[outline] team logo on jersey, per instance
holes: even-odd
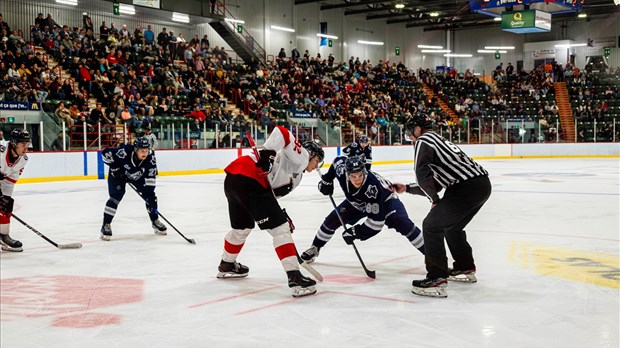
[[[5,152],[6,148],[4,145],[0,145],[0,152]]]
[[[336,167],[336,172],[337,176],[341,176],[345,173],[345,169],[346,169],[344,165],[341,164]]]
[[[117,153],[118,158],[123,159],[127,156],[126,150],[121,148],[121,149],[118,150]]]
[[[376,186],[374,185],[369,185],[365,193],[366,196],[371,199],[376,199],[378,194],[378,190]]]
[[[152,163],[150,164],[154,166],[156,165],[156,161],[155,157],[152,157],[150,163]]]

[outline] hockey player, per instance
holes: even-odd
[[[315,281],[303,275],[299,270],[296,247],[292,238],[287,215],[281,208],[277,199],[286,195],[299,185],[304,172],[310,172],[319,167],[324,158],[324,153],[320,146],[312,141],[305,141],[302,146],[285,127],[278,126],[274,129],[257,158],[253,155],[240,156],[225,168],[226,176],[224,183],[224,189],[228,202],[230,220],[232,229],[225,237],[223,254],[218,270],[218,279],[247,277],[249,271],[248,267],[237,262],[236,260],[249,234],[256,224],[262,230],[266,230],[273,237],[273,245],[288,278],[288,284],[294,298],[316,293]]]
[[[393,188],[398,192],[407,192],[426,196],[431,203],[431,209],[423,223],[424,237],[426,245],[425,261],[427,273],[426,279],[412,281],[412,292],[417,295],[436,297],[447,297],[446,287],[448,279],[473,283],[477,281],[475,274],[476,269],[472,249],[467,240],[464,228],[473,218],[491,195],[491,186],[487,171],[464,153],[459,147],[432,131],[433,121],[422,113],[410,118],[405,126],[407,138],[414,143],[414,167],[417,184],[394,184]],[[444,237],[454,260],[453,268],[449,270],[444,242]],[[445,188],[442,199],[437,194]]]
[[[15,252],[19,252],[23,251],[23,246],[20,241],[12,239],[9,234],[10,230],[10,221],[13,209],[14,201],[12,197],[15,184],[22,173],[28,160],[26,153],[28,149],[31,139],[29,132],[16,127],[11,132],[9,136],[9,142],[4,141],[0,141],[0,243],[2,250]]]
[[[355,141],[348,146],[343,149],[342,152],[345,156],[350,157],[355,156],[360,158],[365,164],[366,170],[370,171],[372,163],[372,149],[370,145],[368,137],[364,135],[359,137],[358,141]]]
[[[344,231],[343,236],[345,243],[350,244],[356,239],[365,240],[374,236],[380,232],[384,225],[394,229],[407,238],[412,245],[424,255],[424,243],[421,231],[410,219],[402,203],[390,187],[391,183],[386,180],[376,173],[367,171],[362,160],[357,157],[342,157],[336,158],[327,173],[323,175],[318,187],[321,193],[332,196],[334,188],[334,178],[338,181],[345,195],[345,199],[337,208],[340,215],[345,224],[355,224]],[[332,237],[334,232],[342,225],[334,209],[326,218],[316,234],[311,247],[302,254],[301,258],[307,262],[313,262],[319,254],[320,250]],[[366,216],[364,223],[356,223]]]
[[[107,148],[103,150],[103,162],[110,167],[108,178],[108,191],[110,197],[107,202],[104,211],[103,224],[101,230],[101,240],[109,241],[112,235],[111,223],[115,215],[117,208],[125,193],[126,185],[128,183],[134,186],[145,201],[148,214],[155,234],[166,235],[166,226],[159,221],[157,211],[157,198],[155,194],[156,178],[158,172],[155,158],[148,140],[142,136],[135,140],[133,145],[126,145],[116,148]]]

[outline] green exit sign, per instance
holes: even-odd
[[[15,118],[13,117],[8,117],[7,120],[8,123],[13,123],[15,122]]]
[[[395,49],[395,55],[398,56],[400,55],[400,47],[396,46]]]
[[[118,2],[114,2],[113,5],[113,15],[117,15],[116,16],[120,15],[120,4]]]
[[[604,55],[605,57],[609,57],[610,55],[610,47],[604,47]]]

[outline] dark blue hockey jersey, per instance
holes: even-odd
[[[133,182],[144,180],[144,186],[155,186],[155,179],[158,173],[157,169],[156,160],[152,150],[149,151],[149,155],[144,160],[139,161],[134,153],[134,146],[130,145],[124,145],[117,148],[107,148],[102,151],[102,161],[110,167],[110,174],[117,178]]]
[[[398,200],[398,196],[390,189],[391,183],[376,173],[368,171],[365,179],[358,190],[348,181],[345,166],[346,156],[341,156],[334,159],[333,163],[327,173],[322,176],[323,181],[332,182],[336,179],[338,180],[347,200],[351,203],[354,208],[366,214],[367,219],[363,225],[377,232],[381,230],[386,220],[386,215],[389,210],[389,202],[392,200]]]
[[[372,149],[370,143],[363,149],[360,144],[356,141],[347,146],[347,147],[343,148],[342,153],[348,157],[356,156],[365,162],[366,170],[370,170],[372,163]]]

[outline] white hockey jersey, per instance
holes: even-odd
[[[27,155],[20,156],[12,163],[9,162],[9,142],[5,141],[0,141],[0,171],[4,177],[4,179],[0,181],[0,189],[3,195],[12,196],[15,184],[21,175],[28,160]]]
[[[309,162],[309,153],[295,138],[285,127],[277,126],[264,144],[264,149],[276,151],[276,155],[270,173],[266,176],[261,168],[256,166],[257,159],[253,154],[239,157],[225,168],[225,172],[229,174],[242,175],[252,178],[259,182],[263,187],[267,188],[271,186],[277,198],[282,197],[291,192],[294,188],[298,186],[302,178],[303,173]]]
[[[298,186],[301,181],[304,171],[308,165],[309,161],[309,153],[295,138],[286,127],[279,126],[274,128],[272,133],[264,144],[263,149],[276,151],[275,159],[271,170],[268,176],[269,181],[275,194],[278,198],[285,196]]]

